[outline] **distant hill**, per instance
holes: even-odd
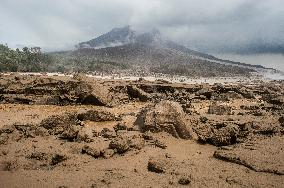
[[[163,38],[158,30],[154,30],[144,33],[138,33],[129,26],[121,28],[116,28],[107,33],[96,38],[85,42],[79,43],[74,50],[62,52],[53,53],[57,58],[60,64],[69,69],[79,68],[83,71],[100,71],[109,73],[122,71],[137,74],[156,74],[160,73],[174,75],[199,76],[209,77],[210,76],[248,76],[259,69],[265,69],[264,67],[257,65],[252,65],[226,60],[219,59],[211,55],[189,49],[172,41],[163,39]]]

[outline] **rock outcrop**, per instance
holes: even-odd
[[[224,123],[215,125],[208,124],[204,124],[204,125],[194,129],[198,137],[198,139],[199,141],[212,144],[216,146],[223,146],[228,145],[235,144],[237,140],[237,138],[240,134],[240,129],[237,125],[230,123]]]
[[[149,107],[145,109],[143,109],[137,119],[137,123],[138,123],[142,131],[161,132],[166,132],[177,138],[190,139],[194,137],[194,133],[189,123],[189,122],[186,121],[186,117],[184,112],[180,105],[178,103],[169,101],[163,101],[153,106],[155,107]]]

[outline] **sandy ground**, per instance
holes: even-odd
[[[42,103],[44,96],[24,88],[29,87],[25,83],[13,90],[11,85],[16,84],[24,78],[18,78],[7,87],[7,79],[13,80],[13,77],[2,77],[0,83],[8,89],[0,89],[2,93],[0,109],[0,187],[283,187],[284,179],[284,148],[283,107],[284,101],[266,99],[267,94],[259,92],[265,88],[252,82],[250,89],[246,88],[246,92],[251,91],[255,97],[246,97],[247,93],[238,94],[213,88],[202,92],[199,86],[165,85],[160,86],[155,83],[120,82],[114,81],[108,82],[95,80],[105,87],[110,87],[109,91],[117,92],[103,96],[108,97],[113,94],[109,105],[82,104],[74,103],[66,104],[65,99],[56,104]],[[52,82],[57,87],[61,83],[51,81],[47,83],[44,77],[42,82],[37,81],[33,88],[39,88],[36,92],[49,91],[53,98],[57,93],[49,88]],[[279,98],[283,96],[283,83],[275,82],[269,94]],[[19,100],[22,91],[26,92],[25,98],[29,98],[29,105],[24,99]],[[136,84],[134,88],[129,89],[124,93],[124,88],[132,84]],[[74,95],[66,97],[72,101],[80,96]],[[219,100],[224,95],[229,96],[228,100]],[[186,133],[190,136],[185,139],[182,135]],[[173,91],[168,94],[165,88]],[[212,93],[219,91],[217,97]],[[113,99],[120,102],[112,103]],[[155,92],[150,92],[155,87]],[[210,97],[205,98],[211,92]]]

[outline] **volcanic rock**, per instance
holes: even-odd
[[[210,105],[208,111],[209,114],[224,115],[231,115],[232,111],[231,113],[231,107],[229,106],[224,105],[220,105],[214,104],[215,105]]]
[[[146,131],[157,132],[166,132],[177,138],[189,139],[193,138],[193,134],[194,134],[191,128],[186,120],[186,115],[181,107],[178,103],[169,101],[163,101],[153,106],[155,107],[149,107],[143,110],[142,111],[138,117],[137,122],[142,130],[145,132]]]
[[[131,86],[127,86],[127,90],[130,98],[138,98],[141,102],[145,102],[151,99],[151,95],[148,93],[147,93],[141,89],[133,85],[129,85]]]
[[[57,154],[53,154],[51,159],[51,163],[49,164],[54,165],[56,165],[68,159],[67,158],[65,155]]]
[[[217,150],[214,154],[214,157],[225,161],[239,164],[247,167],[255,171],[260,172],[266,172],[273,173],[281,175],[284,175],[284,164],[283,160],[284,152],[284,142],[283,137],[273,137],[260,140],[255,140],[248,143],[239,144],[235,146],[230,149],[226,148]]]
[[[167,157],[164,155],[159,155],[161,156],[152,157],[149,159],[148,164],[148,170],[152,172],[159,173],[164,173],[170,169],[172,167],[173,163],[172,159]]]
[[[128,138],[124,137],[118,137],[116,138],[110,142],[109,147],[110,149],[114,149],[115,150],[120,154],[125,153],[130,147],[130,140]]]
[[[76,114],[72,114],[66,113],[67,114],[59,115],[54,115],[50,116],[47,118],[41,121],[40,126],[43,127],[48,130],[49,134],[57,135],[62,133],[69,127],[77,124],[77,119]]]
[[[197,135],[199,141],[209,143],[218,146],[230,145],[236,143],[237,137],[239,136],[240,132],[240,130],[238,126],[237,125],[224,123],[221,127],[219,126],[214,125],[206,124],[200,127],[194,129]]]
[[[178,183],[181,185],[187,185],[191,183],[191,177],[187,176],[183,176],[179,179]]]
[[[101,152],[100,149],[93,146],[93,147],[86,145],[82,148],[82,154],[87,154],[93,157],[97,158],[101,156]]]
[[[119,120],[115,115],[109,112],[105,111],[89,110],[89,111],[79,114],[78,113],[78,118],[80,121],[84,121],[88,120],[97,122],[108,121],[114,121]]]

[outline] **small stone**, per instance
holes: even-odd
[[[92,147],[91,147],[87,145],[85,145],[82,149],[82,154],[87,154],[92,156],[93,157],[97,158],[101,156],[101,153],[99,149]]]
[[[13,132],[14,131],[14,127],[10,125],[7,125],[3,126],[0,130],[0,136],[2,133],[6,133],[9,134]]]
[[[57,154],[53,154],[52,158],[51,159],[51,165],[57,165],[57,164],[62,162],[68,159],[67,158],[65,155]]]
[[[140,150],[145,146],[145,142],[143,138],[139,137],[133,137],[130,141],[130,147],[133,148]]]
[[[115,125],[114,128],[115,132],[116,132],[120,130],[126,130],[129,128],[123,123],[119,123]]]
[[[40,152],[34,152],[30,154],[26,157],[30,159],[40,160],[38,161],[40,161],[48,159],[46,158],[48,157],[46,153]]]
[[[15,167],[15,162],[13,161],[1,161],[0,164],[0,171],[12,171]]]
[[[129,149],[130,145],[130,143],[128,139],[127,138],[119,137],[110,142],[109,147],[111,149],[116,149],[118,153],[122,154],[123,153],[124,153]]]
[[[164,173],[171,167],[171,163],[170,158],[168,158],[164,156],[159,156],[157,157],[153,157],[149,159],[148,164],[148,170],[152,172],[160,173]]]
[[[4,144],[8,141],[9,137],[7,133],[2,133],[0,136],[0,145],[3,144]]]
[[[109,112],[105,111],[90,110],[88,111],[80,114],[79,113],[77,117],[80,121],[84,121],[88,120],[98,122],[113,121],[120,120],[120,118],[118,118],[113,114]]]
[[[167,147],[167,145],[159,140],[155,140],[154,144],[156,145],[154,146],[161,148],[162,149],[166,149]]]
[[[208,120],[208,118],[203,116],[201,118],[200,116],[200,120],[202,123],[206,123]]]
[[[112,149],[106,149],[101,153],[103,153],[103,157],[107,159],[112,157],[115,153],[116,152]]]
[[[117,135],[115,131],[112,131],[106,128],[105,128],[101,131],[101,135],[105,138],[110,138],[108,139],[112,138],[115,138]]]
[[[283,116],[279,118],[279,122],[283,128],[284,126],[284,116]]]
[[[72,140],[76,139],[79,132],[80,128],[79,126],[72,125],[68,127],[60,136],[60,138],[65,139]]]
[[[186,176],[184,176],[180,178],[178,182],[179,184],[183,185],[187,185],[191,183],[191,178]]]
[[[9,152],[9,150],[4,149],[1,151],[2,155],[7,155]]]
[[[146,140],[154,140],[153,135],[154,134],[149,131],[148,131],[143,134],[143,138]]]
[[[88,131],[83,129],[78,132],[76,140],[78,142],[85,141],[83,142],[89,143],[93,142],[93,134],[92,130]]]
[[[231,115],[232,111],[231,107],[230,106],[222,105],[212,104],[214,105],[209,106],[208,113],[209,114],[224,115]]]

